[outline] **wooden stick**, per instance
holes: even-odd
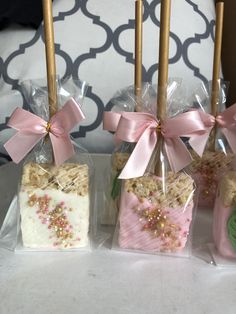
[[[162,0],[161,5],[160,35],[159,56],[159,60],[158,83],[158,87],[157,110],[157,116],[161,121],[165,119],[166,115],[166,97],[167,93],[168,75],[168,70],[169,48],[169,44],[170,22],[171,0]]]
[[[47,72],[48,97],[49,105],[49,109],[50,117],[52,117],[57,111],[57,96],[56,73],[55,53],[54,40],[53,18],[52,9],[52,0],[42,0],[43,6],[44,29],[45,43],[46,58]]]
[[[224,7],[224,3],[219,1],[216,5],[216,19],[215,38],[214,53],[213,70],[212,81],[211,102],[211,115],[216,116],[218,112],[219,108],[218,109],[219,98],[220,84],[219,86],[221,60],[222,38],[223,29]],[[217,130],[217,126],[215,126],[212,131],[211,137],[210,140],[210,150],[215,151],[216,134]]]
[[[169,48],[170,21],[171,7],[171,0],[162,0],[161,3],[160,34],[159,57],[158,85],[157,102],[157,117],[161,122],[165,119],[166,115],[167,88],[168,80],[168,70]],[[158,146],[157,159],[156,167],[155,171],[158,176],[161,176],[163,171],[160,159],[161,157],[162,144],[163,140],[160,135],[161,139]]]
[[[137,0],[135,3],[135,93],[137,101],[136,107],[135,109],[136,111],[140,111],[140,103],[142,92],[142,55],[143,35],[143,1],[141,0]]]

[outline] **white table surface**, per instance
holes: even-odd
[[[0,248],[0,314],[51,314],[68,314],[72,313],[95,314],[132,314],[167,314],[171,313],[192,314],[210,313],[221,314],[236,314],[236,269],[220,269],[196,257],[187,259],[110,251],[105,247],[90,253],[86,252],[48,253],[33,253],[15,254]],[[0,167],[0,224],[1,224],[17,185],[19,170],[13,163]],[[211,213],[199,210],[196,219],[196,226],[194,230],[194,245],[195,249],[211,239]],[[109,164],[109,156],[96,155],[93,157],[96,162],[99,179],[98,188],[102,190],[102,181],[104,170]],[[208,256],[208,251],[201,250],[195,255]]]

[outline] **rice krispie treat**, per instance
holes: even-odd
[[[126,180],[122,190],[121,197],[119,223],[120,225],[118,238],[119,246],[126,249],[133,249],[154,252],[177,252],[182,250],[185,246],[188,238],[190,226],[192,219],[193,204],[194,182],[191,177],[184,173],[175,174],[170,171],[164,181],[160,178],[153,175],[149,175],[138,178]]]
[[[23,245],[28,248],[36,248],[47,249],[56,248],[61,249],[85,247],[88,243],[89,217],[89,179],[88,166],[74,163],[66,163],[58,167],[48,164],[27,163],[24,167],[19,198],[21,221],[21,226]]]

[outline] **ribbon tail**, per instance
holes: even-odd
[[[67,134],[62,137],[57,137],[51,133],[49,133],[53,149],[54,159],[56,165],[58,166],[60,165],[75,154],[74,148],[69,135]]]
[[[50,121],[52,128],[57,128],[59,125],[59,129],[62,126],[65,131],[69,133],[76,125],[85,119],[85,117],[78,103],[72,98],[71,97],[59,111],[57,111]]]
[[[151,157],[156,145],[157,141],[157,134],[155,130],[154,132],[150,129],[146,129],[140,138],[135,147],[127,162],[120,175],[119,174],[119,179],[126,179],[139,177],[143,176],[145,172]]]
[[[165,138],[165,143],[164,145],[167,157],[171,168],[173,172],[177,172],[184,168],[192,162],[192,158],[191,155],[185,145],[180,138]]]
[[[201,158],[203,154],[209,138],[212,127],[210,129],[205,132],[203,133],[205,134],[198,133],[190,135],[189,134],[190,139],[189,140],[189,144],[196,153],[197,153]]]
[[[230,147],[235,155],[236,151],[236,130],[224,128],[222,128],[222,132],[226,138]]]
[[[4,146],[9,155],[16,164],[18,164],[32,149],[45,135],[45,134],[26,133],[19,131],[4,144]]]

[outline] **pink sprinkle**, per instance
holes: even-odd
[[[60,205],[64,205],[65,203],[63,200],[60,204]]]

